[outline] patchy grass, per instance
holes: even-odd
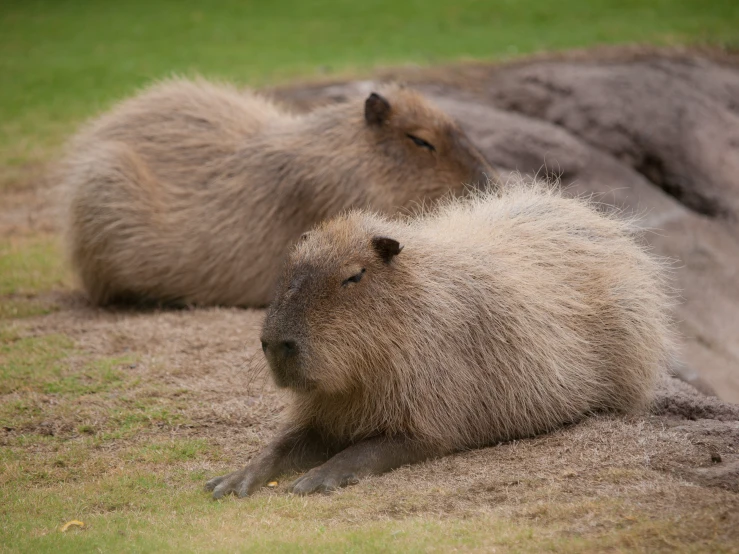
[[[259,314],[242,310],[210,310],[103,313],[82,307],[11,323],[0,332],[0,384],[0,541],[9,552],[160,551],[164,552],[381,551],[435,552],[460,551],[585,552],[596,550],[667,552],[675,550],[729,552],[737,539],[739,501],[733,493],[690,485],[651,467],[651,460],[676,462],[701,452],[683,437],[655,426],[600,417],[548,436],[451,457],[364,480],[359,486],[327,497],[298,498],[285,493],[292,476],[282,477],[277,490],[265,490],[251,499],[212,501],[202,487],[206,479],[238,467],[274,433],[275,420],[266,409],[279,403],[270,384],[254,383],[258,396],[249,396],[247,384],[265,377],[238,363],[238,343],[257,341]],[[60,532],[61,525],[73,519],[84,521],[85,528]]]
[[[49,236],[41,235],[30,237],[14,237],[0,238],[0,296],[34,294],[58,288],[64,288],[69,285],[69,276],[63,261],[59,236]]]
[[[90,551],[225,552],[368,552],[401,551],[406,552],[491,551],[543,552],[642,551],[656,552],[691,551],[731,552],[732,546],[717,533],[705,533],[712,520],[701,513],[679,518],[655,515],[607,497],[584,503],[550,503],[514,516],[486,506],[460,519],[441,513],[401,516],[368,508],[376,501],[384,505],[381,488],[370,484],[327,497],[298,498],[284,495],[284,491],[266,492],[248,500],[208,501],[200,487],[204,471],[189,468],[179,454],[153,460],[124,454],[99,469],[102,475],[40,486],[14,485],[2,488],[2,509],[10,524],[0,531],[3,544],[19,551],[85,552]],[[84,521],[86,528],[62,534],[58,527],[71,518]],[[585,531],[568,531],[578,521],[601,523]],[[173,444],[164,448],[170,452],[190,451],[190,446]],[[417,506],[420,500],[411,493],[405,504]],[[84,464],[84,458],[67,458],[65,463]]]
[[[245,384],[259,378],[232,361],[234,346],[217,342],[234,330],[257,337],[256,313],[236,310],[103,314],[80,308],[64,317],[64,312],[16,322],[0,333],[3,389],[0,393],[0,540],[6,550],[24,552],[159,551],[164,552],[385,551],[434,552],[450,551],[589,552],[596,550],[670,552],[675,550],[729,552],[736,539],[739,500],[732,493],[693,486],[650,467],[649,459],[679,460],[698,451],[686,439],[655,426],[602,418],[548,436],[451,457],[365,480],[358,486],[330,496],[301,498],[285,494],[292,476],[282,477],[277,490],[264,490],[251,499],[212,501],[202,487],[207,478],[236,468],[274,433],[274,421],[263,413],[260,399],[238,404],[241,420],[222,407],[243,401]],[[82,322],[67,330],[77,339],[47,331],[70,321],[70,315]],[[84,521],[86,528],[60,532],[61,525],[73,519]],[[267,385],[258,388],[266,397],[264,405],[276,405],[275,391]],[[204,332],[210,332],[210,341],[201,344]]]
[[[70,288],[72,279],[64,262],[60,237],[53,235],[22,236],[0,237],[0,320],[15,319],[47,314],[59,309],[58,305],[47,293]]]
[[[23,181],[21,167],[33,168],[36,161],[48,158],[78,122],[150,80],[174,73],[198,73],[256,84],[273,83],[293,77],[362,70],[373,66],[406,63],[426,64],[463,58],[487,59],[528,52],[640,41],[665,44],[703,41],[735,44],[739,35],[739,5],[732,1],[670,0],[598,0],[526,1],[433,0],[401,2],[382,0],[365,3],[346,0],[247,2],[227,0],[215,6],[193,0],[128,1],[113,4],[84,0],[71,3],[48,0],[8,0],[0,14],[0,72],[3,76],[0,98],[0,182],[6,186]]]
[[[59,306],[44,299],[40,299],[34,296],[18,295],[20,296],[9,295],[4,297],[0,297],[0,320],[18,318],[23,318],[48,314],[58,310]]]
[[[30,337],[6,336],[0,346],[0,394],[7,394],[18,391],[37,392],[58,392],[62,378],[62,369],[61,362],[71,353],[72,341],[60,333],[41,337]]]
[[[166,443],[156,442],[142,446],[135,450],[128,453],[128,459],[135,462],[140,462],[148,464],[171,464],[184,461],[204,459],[207,455],[208,449],[208,445],[206,441],[202,439],[191,439],[189,440],[173,440]]]

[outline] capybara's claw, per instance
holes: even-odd
[[[213,491],[218,484],[222,482],[225,477],[226,476],[218,476],[220,477],[216,477],[209,480],[205,483],[205,487],[206,491]]]

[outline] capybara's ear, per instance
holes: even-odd
[[[365,118],[368,124],[373,125],[382,125],[389,117],[391,110],[391,106],[387,99],[373,91],[366,100],[364,112]]]
[[[373,237],[372,242],[373,247],[379,256],[386,264],[390,262],[394,256],[398,255],[404,247],[399,244],[399,242],[391,238],[376,236],[378,237]]]

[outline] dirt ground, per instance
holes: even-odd
[[[652,413],[637,418],[594,417],[551,434],[448,457],[363,481],[351,490],[364,500],[346,505],[335,517],[342,521],[402,519],[427,514],[442,518],[469,518],[487,514],[535,524],[557,536],[572,536],[622,537],[608,549],[667,551],[676,546],[690,550],[715,549],[739,552],[739,406],[726,401],[739,402],[739,118],[739,64],[732,56],[709,52],[656,51],[636,49],[537,58],[494,66],[479,65],[379,73],[377,79],[404,77],[458,118],[497,170],[559,177],[572,193],[595,193],[603,201],[642,213],[654,250],[675,260],[677,284],[685,301],[675,311],[684,340],[682,377],[721,397],[707,396],[673,377],[665,380]],[[222,453],[218,460],[204,456],[192,463],[209,476],[240,466],[272,437],[287,398],[273,387],[261,359],[258,338],[263,311],[218,308],[168,311],[103,310],[92,307],[74,286],[64,286],[31,297],[51,312],[13,320],[6,326],[18,340],[60,334],[70,338],[75,352],[64,371],[73,371],[80,358],[127,358],[122,370],[132,389],[115,394],[131,402],[153,395],[165,400],[182,423],[159,423],[132,441],[171,437],[202,439]],[[0,431],[0,444],[17,448],[19,435],[31,433],[74,439],[83,424],[103,429],[111,424],[105,398],[89,399],[72,409],[55,405],[53,394],[32,394],[36,416]],[[53,183],[32,167],[35,183],[5,192],[0,203],[0,233],[4,237],[58,236]],[[372,81],[312,84],[270,91],[300,109],[327,101],[341,101],[351,91],[372,89]],[[284,494],[287,480],[274,491],[259,494]],[[4,395],[3,403],[13,401],[13,393]],[[634,530],[633,543],[624,530]]]

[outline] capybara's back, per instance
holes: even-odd
[[[290,120],[292,116],[265,99],[249,93],[241,93],[233,86],[200,80],[193,81],[178,79],[162,82],[119,104],[113,110],[88,124],[72,142],[70,153],[73,159],[81,164],[98,162],[94,147],[102,142],[121,143],[129,146],[161,186],[176,190],[186,190],[207,184],[216,176],[218,165],[237,152],[247,138],[262,132],[268,125]]]
[[[124,300],[149,300],[186,303],[261,306],[269,302],[274,281],[287,248],[306,228],[348,207],[368,207],[388,213],[485,181],[493,172],[455,123],[414,91],[392,85],[364,99],[328,107],[300,116],[291,115],[262,97],[227,86],[200,81],[174,80],[161,83],[126,101],[87,126],[70,144],[61,177],[69,190],[69,240],[73,264],[92,300],[100,304]]]

